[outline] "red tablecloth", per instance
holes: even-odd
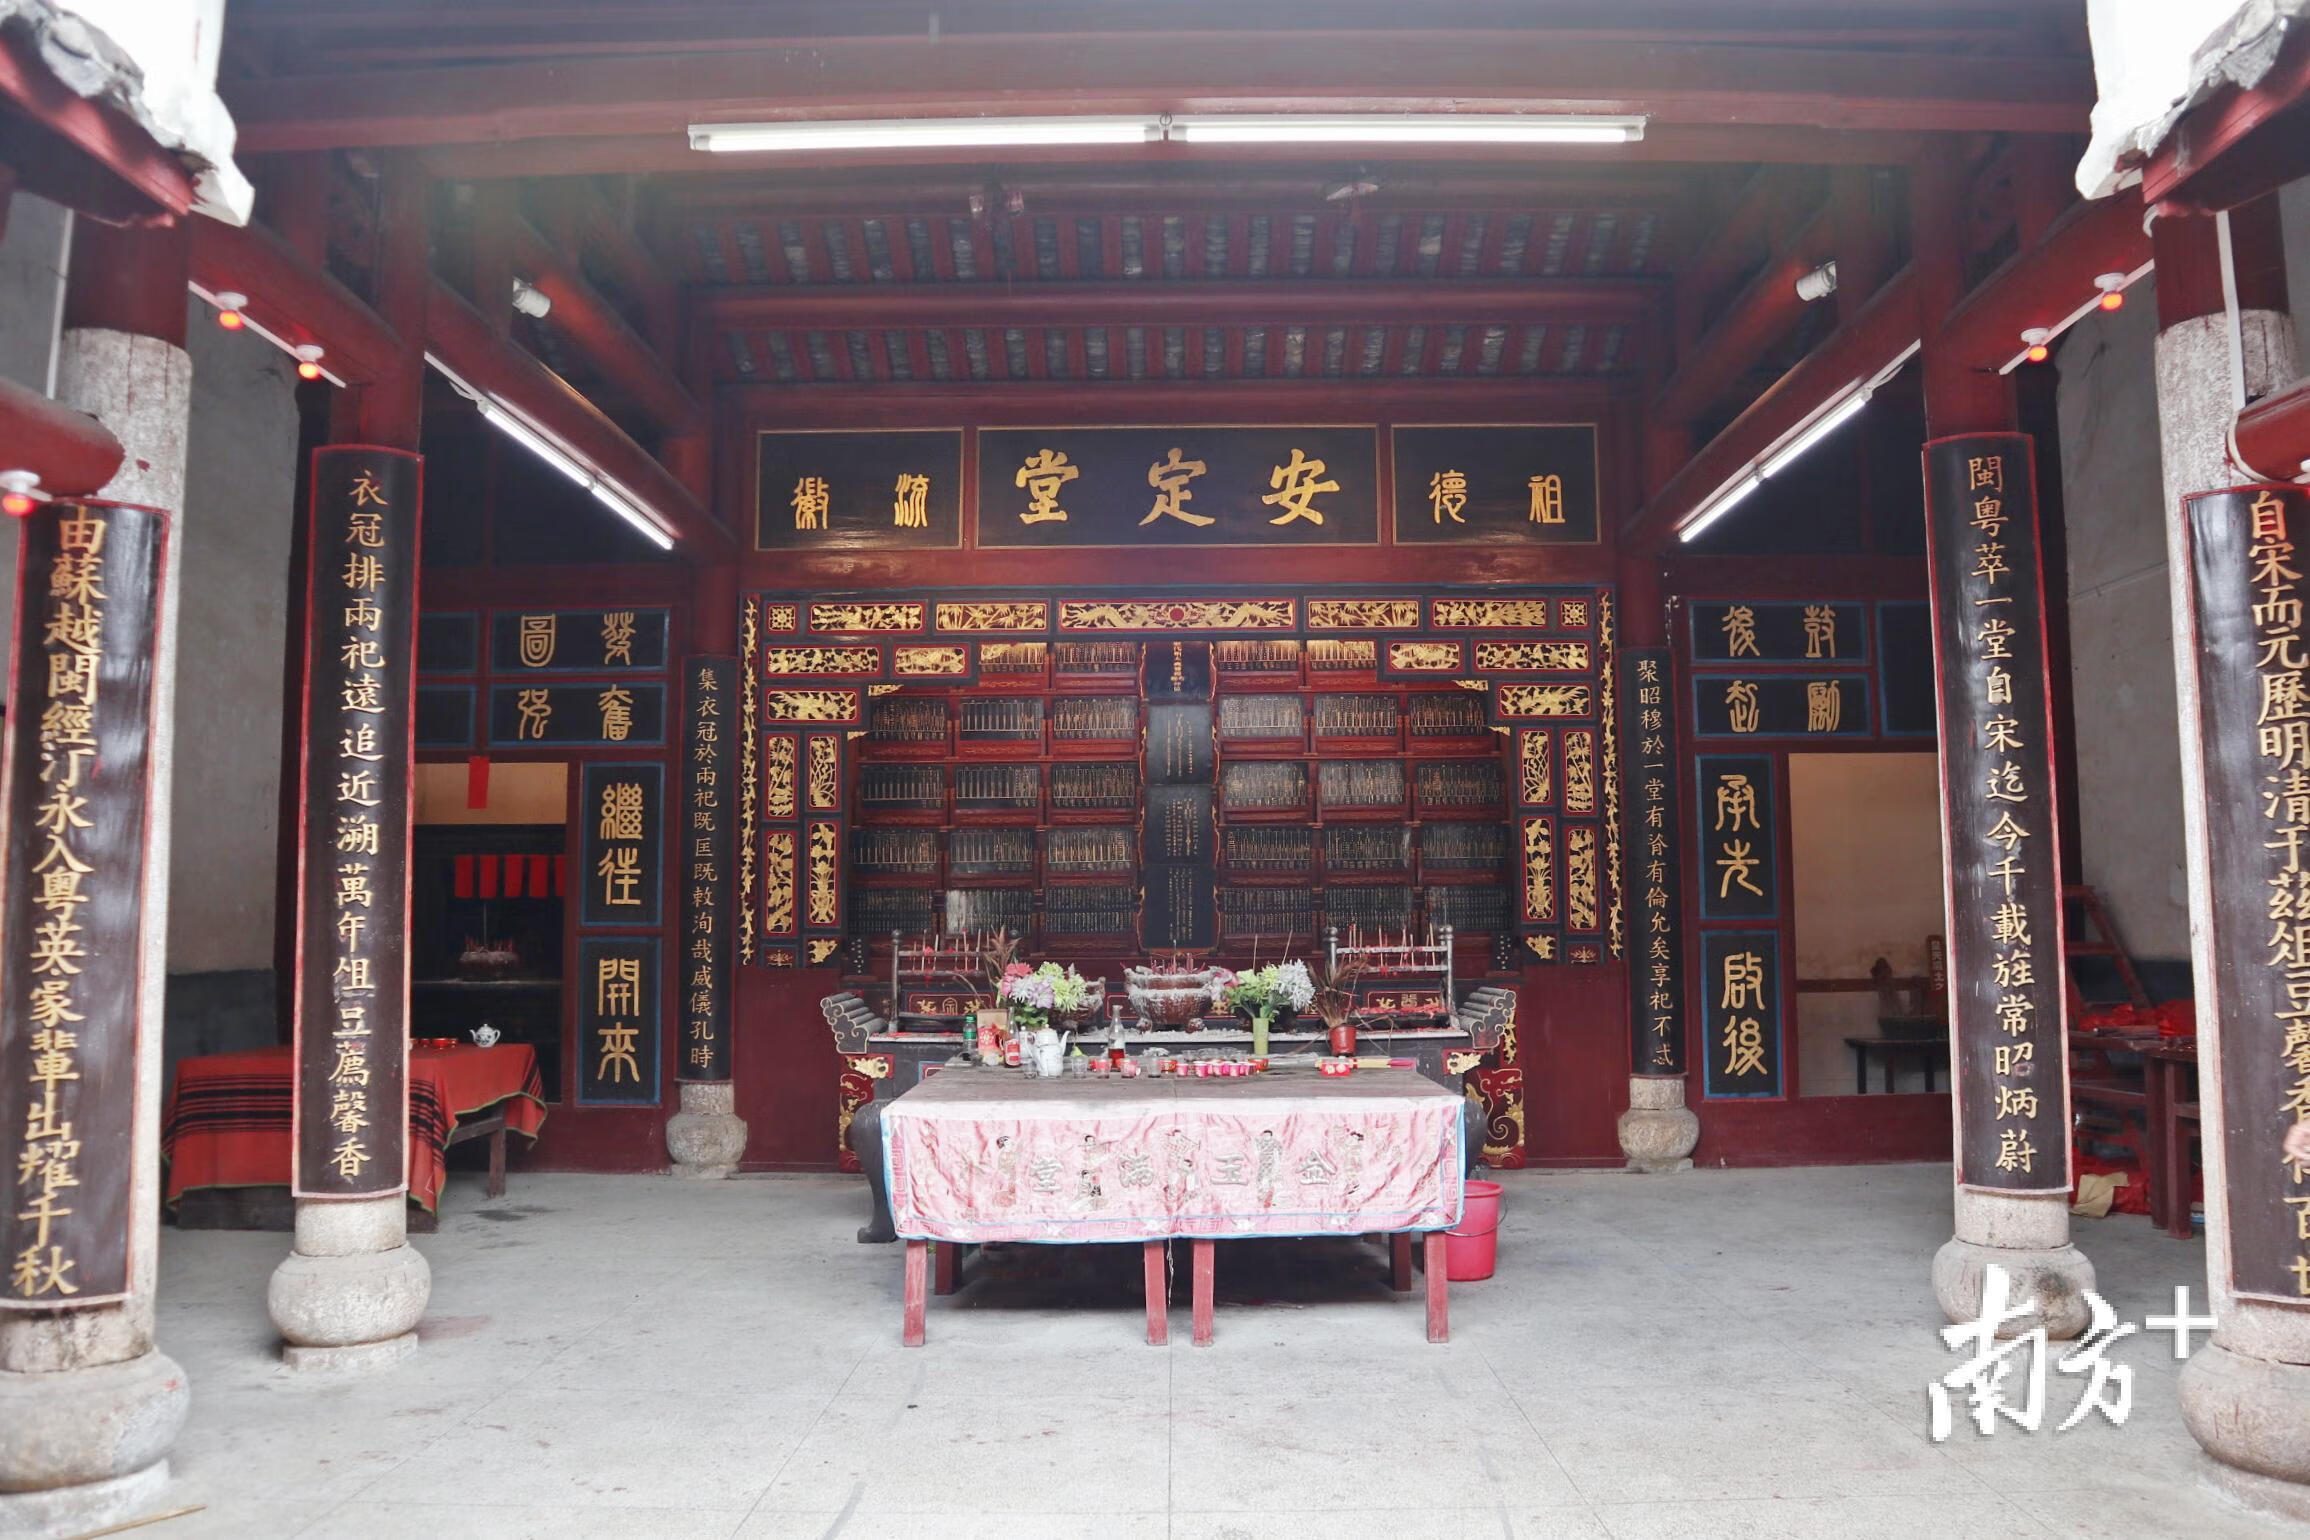
[[[165,1200],[172,1205],[188,1190],[212,1187],[289,1186],[291,1170],[292,1049],[280,1046],[238,1053],[192,1058],[180,1062],[163,1112],[162,1153],[166,1174]],[[508,1130],[534,1138],[546,1115],[534,1049],[527,1045],[502,1044],[489,1048],[412,1049],[410,1064],[410,1195],[432,1211],[444,1181],[446,1144],[458,1118],[503,1104]]]

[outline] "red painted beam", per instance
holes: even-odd
[[[0,471],[29,470],[40,477],[41,490],[55,496],[75,496],[95,493],[111,481],[125,454],[118,440],[96,417],[72,409],[28,387],[0,377],[0,455]]]
[[[2291,34],[2271,69],[2251,89],[2227,88],[2185,114],[2143,168],[2141,195],[2148,205],[2168,204],[2209,213],[2236,207],[2310,173],[2310,27]]]
[[[2021,349],[2020,332],[2028,327],[2053,325],[2095,295],[2093,279],[2104,272],[2130,272],[2151,258],[2151,239],[2143,228],[2143,209],[2138,193],[2128,189],[2103,200],[2075,203],[2052,223],[2036,246],[2016,254],[1967,295],[1953,310],[1936,345],[1949,350],[1960,365],[1978,370],[1999,368]]]
[[[2234,458],[2257,479],[2279,481],[2299,479],[2310,467],[2310,379],[2304,379],[2249,406],[2238,418],[2233,432]]]
[[[1883,286],[1867,305],[1764,393],[1698,453],[1638,510],[1622,531],[1623,549],[1660,548],[1672,540],[1676,524],[1809,419],[1831,395],[1882,370],[1918,337],[1917,284],[1913,271],[1906,268]]]
[[[24,188],[108,223],[172,222],[190,209],[196,195],[191,175],[180,161],[123,112],[77,95],[53,74],[21,40],[0,37],[0,122],[11,108],[33,122],[43,135],[10,145],[10,156]]]
[[[670,436],[694,431],[703,421],[703,410],[670,369],[583,276],[575,260],[552,245],[520,214],[507,211],[503,219],[509,258],[517,272],[553,302],[548,322],[606,381],[629,398],[650,420]]]
[[[1576,320],[1634,322],[1650,317],[1667,296],[1665,279],[1619,278],[1441,282],[1346,280],[1283,284],[1274,281],[1116,282],[812,286],[774,285],[693,289],[692,319],[723,326],[805,329],[1197,324],[1395,325]]]
[[[426,348],[470,385],[508,404],[569,451],[624,485],[671,525],[678,545],[692,560],[724,558],[734,549],[731,539],[672,473],[641,448],[591,402],[528,353],[491,331],[479,313],[451,288],[436,279],[427,309]]]
[[[204,218],[192,222],[190,279],[210,292],[233,291],[248,296],[247,314],[292,345],[309,342],[323,346],[325,367],[352,386],[370,384],[398,365],[404,344],[397,334],[361,299],[291,247],[281,236],[261,226],[237,228]]]
[[[227,94],[245,153],[365,146],[418,146],[586,135],[676,134],[698,120],[1227,111],[1580,111],[1645,113],[1663,122],[1762,124],[1838,130],[2082,133],[2095,90],[2088,60],[2025,54],[1976,58],[1937,53],[1569,39],[1530,32],[1297,32],[1110,36],[945,34],[815,40],[807,46],[737,47],[697,53],[374,71],[239,81]]]
[[[1797,323],[1809,306],[1796,292],[1797,280],[1833,255],[1836,226],[1827,207],[1816,210],[1780,252],[1740,292],[1663,387],[1653,404],[1654,414],[1670,421],[1687,422],[1701,415]]]

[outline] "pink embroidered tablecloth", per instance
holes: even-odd
[[[1365,1070],[1337,1079],[1293,1068],[1237,1079],[1069,1077],[1037,1081],[1010,1070],[943,1069],[887,1105],[882,1115],[889,1202],[899,1236],[954,1241],[1091,1242],[1434,1230],[1458,1224],[1464,1196],[1462,1098],[1407,1069]]]

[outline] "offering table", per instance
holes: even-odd
[[[956,1066],[930,1076],[882,1108],[882,1156],[892,1218],[905,1247],[905,1343],[921,1346],[926,1330],[930,1243],[1138,1243],[1145,1248],[1149,1341],[1164,1342],[1163,1248],[1181,1238],[1193,1246],[1194,1341],[1211,1341],[1215,1241],[1222,1239],[1424,1233],[1429,1340],[1449,1338],[1443,1231],[1459,1222],[1464,1195],[1463,1098],[1408,1069],[1369,1069],[1331,1078],[1309,1064],[1238,1078],[1090,1075],[1035,1079],[1015,1071]],[[1397,1288],[1410,1282],[1399,1262]]]

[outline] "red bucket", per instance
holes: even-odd
[[[1464,1213],[1460,1226],[1446,1232],[1446,1278],[1453,1283],[1489,1279],[1495,1272],[1497,1231],[1501,1215],[1503,1188],[1497,1181],[1467,1180]]]

